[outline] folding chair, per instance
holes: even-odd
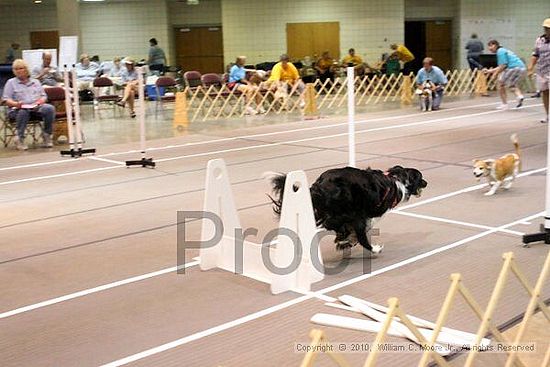
[[[116,103],[120,98],[119,94],[114,94],[114,84],[110,78],[106,77],[98,77],[94,79],[93,84],[95,90],[94,97],[94,107],[98,106],[102,103],[112,104],[116,112]],[[101,94],[102,88],[108,90],[107,94]],[[96,107],[94,108],[94,116],[95,114]]]
[[[165,76],[160,76],[155,83],[156,88],[155,116],[157,116],[158,107],[164,108],[164,102],[175,102],[175,94],[167,95],[165,94],[161,95],[161,87],[166,91],[168,89],[177,90],[177,83],[175,79],[171,77]]]
[[[1,130],[0,140],[6,148],[11,143],[17,134],[17,128],[15,119],[9,118],[9,108],[5,104],[2,100],[0,107],[0,132]],[[25,135],[32,137],[32,143],[35,144],[38,142],[38,138],[42,132],[42,119],[32,118],[28,121],[26,128]]]

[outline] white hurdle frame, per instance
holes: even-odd
[[[202,270],[219,268],[236,273],[270,284],[271,292],[277,294],[287,291],[310,292],[312,284],[324,278],[324,273],[318,269],[323,266],[309,189],[305,173],[301,171],[294,171],[287,174],[277,240],[267,244],[257,244],[237,237],[238,230],[242,236],[242,229],[234,201],[226,166],[224,159],[215,159],[208,162],[206,176],[204,211],[215,214],[220,218],[223,225],[223,233],[220,240],[213,247],[200,247],[200,266]],[[291,263],[298,261],[297,267],[291,272],[280,274],[271,271],[264,263],[262,253],[265,257],[266,247],[272,264],[280,269],[288,267]],[[207,219],[202,226],[201,240],[203,244],[216,236],[216,226]],[[296,249],[293,240],[284,234],[285,229],[293,231],[301,242],[302,255],[296,258]],[[316,251],[317,269],[313,263],[311,257],[312,246]],[[236,255],[240,257],[241,264],[236,262]],[[237,244],[240,244],[241,251],[237,251]]]
[[[547,163],[546,176],[545,209],[545,219],[544,223],[540,227],[540,231],[539,233],[524,235],[523,240],[524,246],[528,247],[530,243],[543,241],[545,244],[550,245],[550,127],[547,130]],[[547,78],[548,78],[548,86],[550,90],[550,73]],[[547,114],[547,123],[550,119],[550,110]],[[548,101],[550,104],[550,100]]]
[[[64,150],[60,151],[61,156],[68,155],[74,158],[80,157],[84,154],[95,154],[96,150],[95,148],[91,148],[83,149],[84,140],[82,130],[78,86],[75,65],[72,65],[72,69],[69,71],[66,64],[64,67],[64,79],[65,99],[69,144],[69,151]],[[69,79],[69,72],[71,77]]]
[[[355,140],[355,86],[354,67],[347,67],[347,75],[348,113],[348,139],[349,159],[349,163],[348,163],[350,167],[356,167]]]
[[[143,76],[145,71],[144,67],[137,67],[136,71],[138,75],[138,101],[139,99],[138,117],[140,129],[140,144],[141,160],[129,160],[125,162],[127,167],[134,166],[150,167],[154,168],[156,165],[152,158],[146,158],[146,141],[145,118],[146,113],[145,108],[144,83],[144,78]]]

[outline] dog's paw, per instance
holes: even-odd
[[[373,254],[377,254],[381,253],[384,247],[383,245],[379,245],[375,244],[376,245],[371,245],[372,249],[371,251]]]

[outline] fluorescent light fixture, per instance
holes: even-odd
[[[79,1],[86,2],[102,2],[106,0],[81,0]]]
[[[197,5],[199,4],[199,0],[187,0],[187,5]]]
[[[34,0],[34,3],[37,4],[41,4],[42,2],[42,0]]]

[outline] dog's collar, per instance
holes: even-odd
[[[390,210],[396,207],[399,203],[400,202],[399,195],[397,195],[398,188],[397,187],[393,181],[394,185],[390,186],[387,187],[385,192],[378,206],[379,207],[384,203],[385,203],[392,190],[392,187],[394,187],[396,192],[395,192],[393,200],[390,206]],[[384,175],[393,180],[395,180],[395,179],[388,171],[384,172]]]

